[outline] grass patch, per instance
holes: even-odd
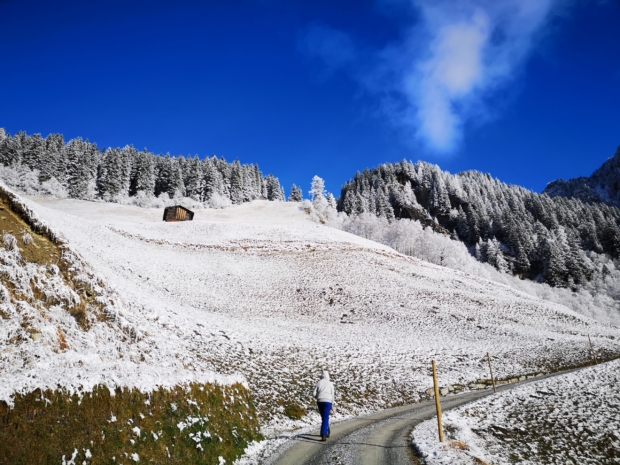
[[[461,441],[455,440],[448,442],[448,446],[453,448],[466,451],[469,450],[469,446]]]
[[[20,216],[12,210],[9,203],[6,198],[0,196],[0,232],[9,233],[15,237],[21,254],[25,261],[45,266],[54,264],[58,265],[61,258],[61,251],[59,247],[47,237],[34,231]]]
[[[490,465],[490,464],[477,457],[473,457],[474,462],[478,465]]]
[[[161,388],[147,395],[137,390],[118,389],[112,395],[107,387],[102,386],[80,396],[60,390],[35,391],[26,395],[16,395],[14,409],[0,402],[0,464],[58,464],[73,458],[75,463],[132,463],[137,459],[144,463],[189,464],[218,464],[221,456],[230,464],[240,456],[250,441],[260,439],[258,420],[249,391],[239,384],[228,386],[193,384],[168,390]]]
[[[19,249],[21,264],[31,263],[43,268],[45,275],[59,274],[63,282],[77,293],[79,301],[65,302],[58,298],[47,295],[42,287],[39,279],[31,279],[30,288],[33,297],[25,296],[23,289],[19,290],[9,274],[0,272],[0,281],[9,291],[14,301],[24,300],[40,309],[48,308],[53,305],[61,305],[73,316],[80,327],[85,330],[89,329],[91,318],[106,320],[102,310],[104,306],[97,298],[105,286],[100,282],[96,282],[76,265],[79,260],[68,248],[64,242],[41,223],[31,217],[31,213],[10,193],[0,188],[0,246]],[[7,234],[8,242],[4,239]]]
[[[307,413],[305,409],[296,404],[289,404],[284,406],[284,414],[289,418],[293,420],[299,420]]]

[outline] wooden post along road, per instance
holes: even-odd
[[[437,420],[438,426],[438,432],[439,442],[444,442],[444,437],[443,433],[442,420],[441,404],[439,386],[437,378],[436,368],[436,364],[435,360],[432,360],[432,368],[434,387],[435,400]]]
[[[497,391],[494,377],[492,367],[490,356],[490,355],[487,351],[487,355],[490,372],[492,382],[494,393],[498,392]]]

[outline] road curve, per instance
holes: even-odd
[[[330,438],[325,442],[321,442],[318,432],[311,434],[300,434],[295,436],[282,447],[281,452],[265,463],[269,465],[410,465],[420,463],[414,454],[408,437],[415,425],[436,415],[434,399],[414,404],[388,409],[368,416],[356,418],[332,425]],[[448,410],[482,398],[493,393],[492,388],[480,391],[473,391],[453,396],[441,397],[442,410]],[[511,384],[499,386],[498,391],[509,390],[522,384],[574,371],[568,370]]]

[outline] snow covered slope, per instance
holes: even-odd
[[[330,370],[337,387],[340,414],[352,414],[419,399],[431,385],[430,360],[436,358],[443,381],[458,387],[487,376],[486,351],[494,355],[498,378],[550,370],[585,363],[589,358],[588,333],[604,358],[620,354],[619,328],[594,322],[563,307],[519,293],[510,288],[398,254],[387,247],[310,221],[296,203],[256,201],[222,210],[198,210],[192,223],[163,223],[161,210],[86,201],[32,198],[27,202],[38,215],[67,238],[68,242],[123,300],[122,318],[140,330],[146,345],[139,355],[154,364],[164,352],[190,373],[240,373],[246,376],[264,418],[283,428],[283,416],[295,417],[313,407],[308,391],[321,368]]]
[[[620,378],[620,364],[618,360],[518,387],[514,390],[489,397],[444,414],[443,419],[447,435],[444,444],[438,444],[436,419],[426,421],[415,428],[412,435],[413,440],[429,465],[449,463],[454,464],[504,463],[587,464],[611,464],[620,462],[620,394],[617,389]]]
[[[185,369],[170,346],[158,352],[152,352],[153,334],[147,336],[136,318],[123,303],[120,295],[110,288],[108,282],[94,271],[72,247],[15,196],[0,186],[0,327],[0,400],[12,406],[14,393],[26,394],[38,389],[55,389],[60,386],[70,393],[90,391],[100,383],[112,390],[118,387],[138,388],[145,394],[158,387],[170,388],[194,382],[228,384],[245,381],[242,376],[221,376],[212,371],[191,372]]]

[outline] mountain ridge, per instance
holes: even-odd
[[[550,182],[542,192],[552,197],[557,197],[576,198],[588,203],[600,202],[615,206],[620,206],[620,146],[618,146],[614,155],[608,159],[588,177],[582,176],[566,180],[560,179]]]

